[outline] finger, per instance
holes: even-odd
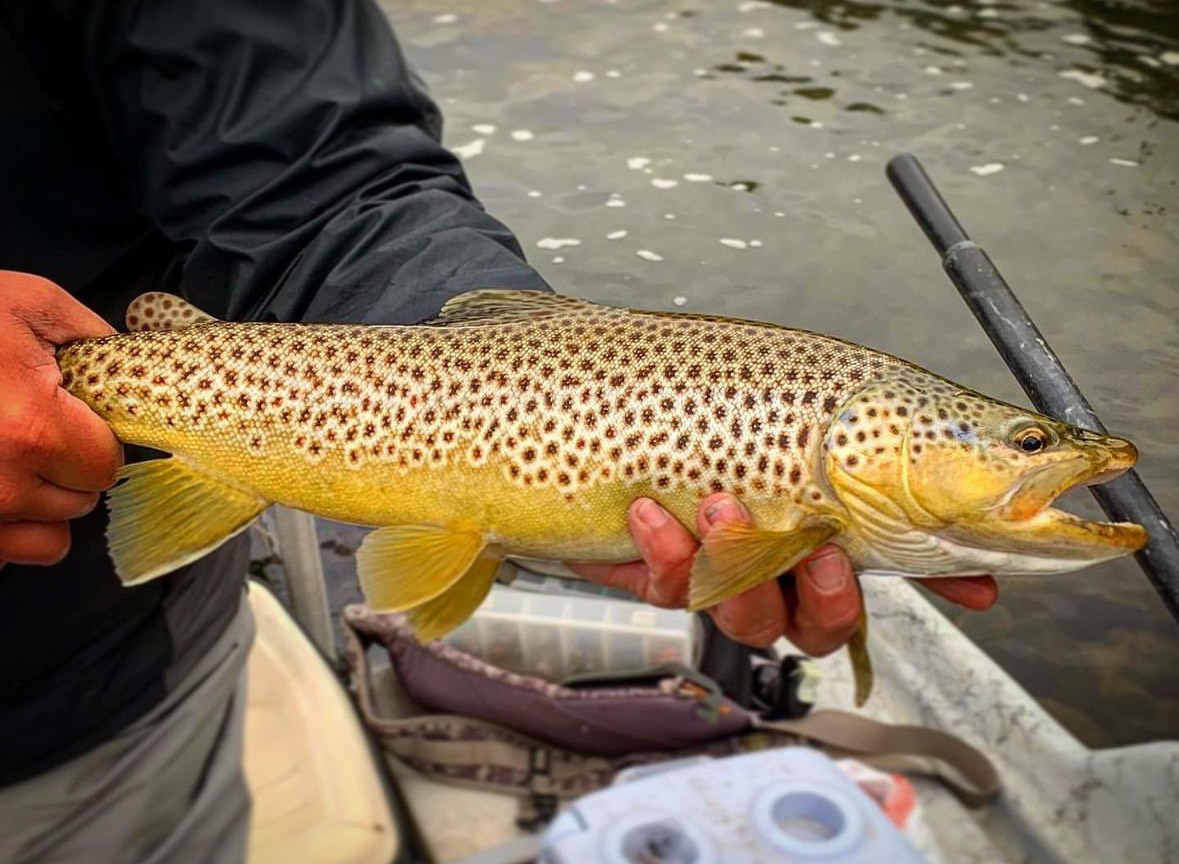
[[[846,643],[857,629],[862,605],[858,584],[849,559],[838,547],[827,543],[797,566],[794,571],[798,602],[787,627],[787,635],[794,644],[809,655],[820,656],[830,653]]]
[[[64,522],[43,523],[39,522],[17,522],[0,525],[0,560],[18,564],[49,565],[57,563],[65,557],[70,547],[70,537],[68,525]]]
[[[7,522],[53,522],[64,521],[80,517],[90,512],[98,502],[98,494],[93,492],[82,492],[62,488],[41,480],[29,481],[33,488],[14,501],[5,504],[0,515],[0,521]]]
[[[758,648],[770,646],[786,632],[788,621],[786,601],[776,580],[758,585],[711,608],[709,612],[720,629],[733,640]]]
[[[653,604],[678,607],[686,605],[692,564],[698,545],[696,538],[666,510],[651,499],[641,498],[633,503],[629,511],[630,530],[636,546],[650,573],[645,599]]]
[[[736,522],[752,522],[752,517],[748,510],[741,501],[730,493],[721,492],[710,495],[701,501],[697,514],[697,529],[700,537],[705,537],[713,527],[720,524]]]
[[[56,420],[50,433],[53,439],[49,446],[49,454],[38,466],[38,475],[60,487],[88,492],[97,492],[113,486],[123,462],[123,448],[110,427],[83,402],[65,391],[58,388],[56,392]]]
[[[984,611],[992,607],[998,598],[998,586],[992,576],[977,576],[975,577],[961,577],[911,580],[926,589],[954,603],[976,611]]]
[[[116,332],[102,318],[75,299],[63,289],[47,279],[27,273],[0,270],[0,298],[16,317],[40,340],[54,346],[79,339],[105,336]]]
[[[607,564],[592,562],[565,562],[567,567],[577,575],[601,585],[626,591],[643,600],[647,600],[648,590],[651,573],[646,563],[641,561],[618,564]],[[662,604],[674,609],[675,604]]]

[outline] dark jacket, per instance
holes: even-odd
[[[214,315],[239,320],[413,322],[429,316],[450,296],[478,286],[544,288],[509,231],[479,206],[456,159],[439,144],[440,115],[412,74],[380,11],[367,0],[0,0],[0,268],[48,276],[117,325],[129,300],[146,288],[176,291]],[[235,540],[194,564],[138,588],[119,587],[104,547],[105,511],[74,522],[72,551],[59,566],[0,568],[0,784],[11,783],[65,761],[113,735],[155,705],[221,632],[238,607],[248,556],[245,539]]]

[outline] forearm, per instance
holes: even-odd
[[[181,283],[193,302],[228,318],[408,322],[432,315],[447,297],[475,287],[544,288],[543,280],[526,263],[509,230],[481,209],[456,158],[439,144],[440,116],[410,71],[380,11],[367,0],[310,0],[294,5],[276,0],[205,0],[196,18],[182,0],[162,0],[145,7],[119,0],[99,0],[90,7],[87,31],[91,61],[115,142],[135,183],[143,211],[165,234],[188,251]]]

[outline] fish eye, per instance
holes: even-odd
[[[1012,438],[1012,444],[1024,453],[1031,454],[1040,452],[1048,446],[1049,442],[1048,434],[1038,426],[1032,426],[1019,430]]]

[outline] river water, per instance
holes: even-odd
[[[973,236],[988,250],[1108,426],[1139,444],[1141,472],[1165,509],[1179,516],[1179,267],[1179,7],[1162,0],[1043,2],[717,2],[653,0],[408,0],[385,4],[405,51],[445,111],[447,143],[459,150],[484,205],[516,231],[532,261],[558,291],[610,303],[747,317],[827,332],[897,354],[988,394],[1027,405],[1018,386],[940,269],[938,260],[883,177],[886,160],[905,150],[917,154]],[[940,607],[1069,728],[1092,747],[1179,736],[1179,629],[1131,560],[1060,577],[1005,580],[997,609],[981,614]],[[362,531],[326,525],[329,570],[337,603],[356,594],[349,553]],[[1076,494],[1074,509],[1097,516],[1092,500]]]

